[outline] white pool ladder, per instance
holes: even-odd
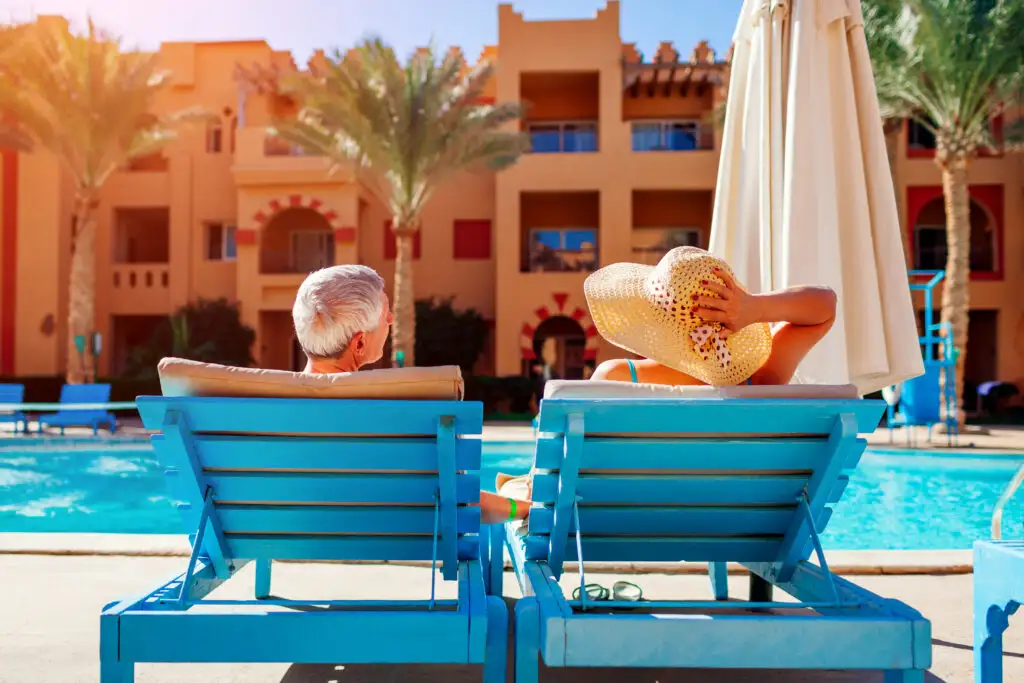
[[[1003,509],[1024,482],[1024,463],[1018,469],[996,502],[992,517],[991,533],[994,540],[1000,540],[1001,538]]]

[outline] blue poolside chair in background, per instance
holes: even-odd
[[[5,404],[19,404],[24,403],[24,385],[18,384],[0,384],[0,403]],[[0,411],[0,423],[14,423],[14,432],[18,432],[18,425],[21,424],[23,433],[28,433],[28,420],[24,412],[20,410]]]
[[[481,459],[482,403],[453,400],[347,400],[328,397],[344,393],[347,381],[357,394],[377,377],[394,377],[392,369],[332,377],[236,369],[223,385],[237,397],[140,397],[136,404],[147,428],[161,431],[152,441],[177,491],[188,530],[195,532],[186,571],[142,596],[107,605],[100,618],[101,682],[133,681],[134,662],[439,663],[483,664],[486,683],[500,683],[505,678],[508,612],[501,598],[486,596],[480,553],[479,469]],[[271,597],[272,560],[348,560],[433,561],[434,567],[422,601],[396,601],[369,594],[362,601],[294,600]],[[205,596],[254,560],[256,600],[215,600]],[[275,376],[297,378],[284,395],[323,396],[319,398],[239,398],[239,377],[254,376],[257,391],[273,394]],[[434,599],[437,574],[459,587],[456,600]],[[455,377],[461,397],[461,377],[457,368],[417,368],[401,371]],[[181,384],[162,375],[164,393]]]
[[[538,654],[548,666],[842,669],[882,669],[889,682],[920,683],[931,662],[930,623],[911,607],[876,595],[830,573],[818,538],[848,482],[846,472],[856,465],[867,444],[857,434],[874,430],[884,409],[884,402],[857,399],[855,387],[658,387],[607,382],[551,382],[541,406],[533,488],[534,506],[527,525],[506,524],[503,533],[524,596],[515,609],[515,674],[517,683],[538,681]],[[630,561],[707,562],[714,601],[648,601],[604,600],[608,591],[589,590],[583,561]],[[726,562],[741,562],[752,572],[750,601],[728,600]],[[501,534],[492,534],[489,592],[501,593]],[[564,561],[579,561],[575,594],[569,600],[559,586]],[[772,602],[775,586],[792,595],[798,602]],[[806,560],[814,552],[818,565]]]
[[[996,503],[992,524],[993,541],[976,541],[974,548],[973,580],[974,594],[974,666],[976,683],[1003,683],[1002,661],[1003,654],[1002,635],[1008,626],[1008,620],[1024,603],[1024,540],[1002,540],[1002,511],[1024,481],[1024,464],[1017,471]]]
[[[42,432],[44,426],[59,428],[63,437],[66,427],[79,426],[91,427],[94,435],[98,434],[99,428],[104,425],[112,434],[116,432],[117,424],[114,414],[104,409],[62,409],[54,413],[43,414],[39,416],[39,431]],[[85,384],[73,385],[67,384],[62,387],[59,403],[68,404],[102,404],[110,402],[111,384]]]

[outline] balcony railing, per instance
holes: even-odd
[[[113,264],[112,269],[112,283],[115,290],[129,292],[136,290],[167,289],[169,285],[169,265],[165,263],[161,264],[147,263],[131,263],[129,264]]]
[[[292,144],[268,134],[264,139],[264,156],[321,156],[307,151],[301,146]]]
[[[545,272],[591,272],[597,269],[598,257],[596,248],[570,249],[554,249],[542,246],[534,248],[529,254],[526,271],[534,273]]]
[[[633,122],[631,130],[631,149],[636,152],[714,150],[714,140],[713,129],[697,122],[683,121],[646,121],[642,122]]]
[[[528,125],[527,129],[531,140],[531,153],[577,153],[594,152],[598,151],[597,126],[596,122],[554,122],[550,123],[533,123]]]
[[[260,274],[307,274],[316,270],[334,265],[334,251],[333,246],[318,252],[304,252],[267,250],[260,253]]]

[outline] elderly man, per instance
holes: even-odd
[[[319,270],[310,274],[299,288],[293,308],[293,321],[298,341],[308,359],[305,372],[313,374],[327,374],[357,371],[361,367],[381,359],[392,322],[392,316],[383,278],[372,269],[361,265],[340,265]],[[487,492],[481,492],[481,516],[484,524],[528,517],[529,501],[500,496]]]

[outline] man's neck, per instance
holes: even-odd
[[[349,353],[338,359],[312,359],[308,360],[304,372],[308,374],[331,374],[355,372],[360,368]]]

